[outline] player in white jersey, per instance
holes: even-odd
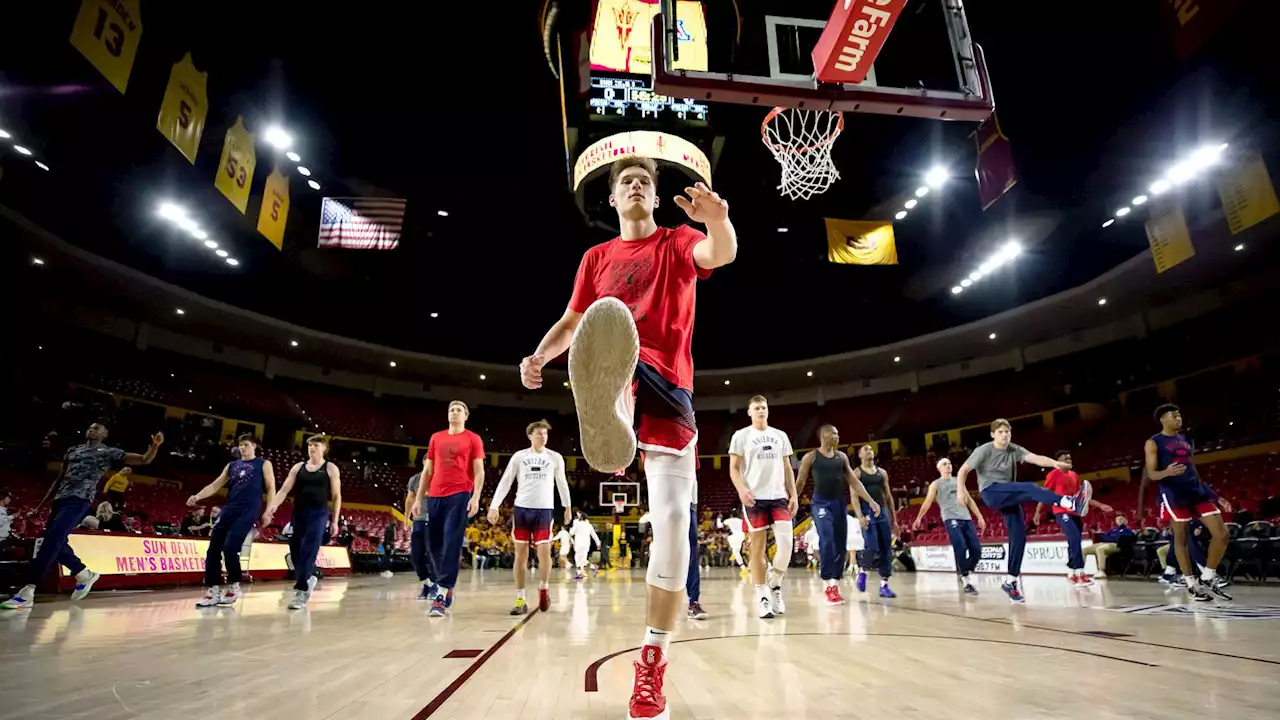
[[[567,568],[571,567],[570,555],[569,554],[572,547],[572,542],[567,525],[560,527],[558,532],[553,535],[552,542],[556,543],[558,550],[558,554],[563,567]]]
[[[807,562],[807,569],[812,569],[817,567],[819,563],[819,550],[820,540],[816,525],[811,524],[803,537],[806,546]]]
[[[739,515],[739,509],[733,508],[729,518],[720,522],[720,527],[728,531],[727,541],[731,554],[730,559],[735,566],[741,568],[742,577],[746,577],[748,573],[741,551],[746,537],[744,520]]]
[[[602,547],[600,539],[584,513],[579,512],[570,529],[575,557],[576,573],[575,580],[583,580],[583,568],[587,567],[592,541],[598,547]]]
[[[863,534],[866,521],[857,519],[853,513],[847,513],[847,521],[848,525],[846,541],[846,548],[847,556],[845,574],[854,574],[860,571],[857,560],[857,553],[865,549],[865,540]]]
[[[729,449],[731,478],[743,504],[751,540],[750,567],[757,594],[757,613],[760,618],[769,618],[786,613],[781,589],[794,544],[792,519],[798,508],[795,478],[790,461],[793,451],[789,438],[784,432],[768,425],[768,405],[764,396],[754,396],[749,403],[748,412],[753,424],[734,433]],[[767,551],[767,531],[772,524],[777,550],[772,564],[766,575]]]
[[[554,505],[553,484],[558,491],[567,524],[571,517],[571,504],[563,456],[546,447],[550,426],[544,419],[528,425],[526,433],[531,442],[530,448],[518,451],[512,456],[495,492],[488,514],[490,524],[498,524],[500,508],[514,480],[517,485],[513,518],[513,537],[515,548],[515,562],[514,567],[517,596],[511,615],[524,615],[529,611],[524,593],[530,541],[536,545],[540,578],[539,609],[545,613],[550,606],[549,583],[551,568],[551,530]]]

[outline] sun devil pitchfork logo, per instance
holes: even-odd
[[[619,47],[626,48],[630,43],[630,39],[638,13],[634,11],[629,3],[619,7],[612,8],[619,42]]]

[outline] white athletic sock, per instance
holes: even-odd
[[[838,583],[835,579],[827,579],[826,582],[826,588],[836,587]]]
[[[1204,584],[1211,584],[1215,579],[1217,575],[1216,570],[1211,568],[1203,568],[1201,575],[1201,579]]]
[[[1011,584],[1017,582],[1018,578],[1012,575],[1006,575],[1006,578],[1005,582]]]
[[[519,589],[517,592],[517,598],[522,601],[526,600],[526,591],[523,589]]]
[[[755,586],[757,598],[769,598],[769,589],[768,585],[764,584],[758,584]]]
[[[1193,575],[1184,575],[1184,580],[1189,587],[1197,585],[1199,582],[1197,577]]]
[[[886,578],[881,578],[880,583],[882,587],[888,587],[890,581]]]
[[[549,581],[541,581],[540,584],[540,589],[544,590],[549,589]]]
[[[671,635],[670,632],[661,630],[651,627],[647,627],[644,638],[643,646],[655,646],[662,650],[665,655],[669,647]]]
[[[1165,575],[1172,576],[1176,574],[1177,570],[1171,565],[1167,565],[1162,573]]]
[[[92,578],[92,573],[87,567],[75,575],[76,579],[82,583],[87,581]]]

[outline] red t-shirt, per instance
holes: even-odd
[[[664,378],[682,388],[692,391],[693,367],[691,348],[695,309],[696,281],[710,276],[711,271],[697,266],[692,255],[694,246],[707,236],[685,224],[676,228],[660,228],[651,236],[629,242],[618,238],[588,249],[578,269],[569,309],[582,314],[596,300],[603,297],[616,297],[631,309],[639,337],[639,360],[653,366]]]
[[[1073,496],[1080,490],[1081,482],[1078,474],[1073,471],[1064,472],[1053,468],[1045,477],[1044,488],[1065,496]],[[1052,509],[1053,514],[1066,513],[1070,515],[1079,515],[1076,511],[1066,509],[1055,505]]]
[[[443,497],[474,490],[473,462],[478,459],[483,460],[485,456],[481,437],[468,429],[456,435],[452,435],[447,431],[440,431],[433,434],[428,444],[427,457],[433,462],[432,473],[427,493],[429,497]]]

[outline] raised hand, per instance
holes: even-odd
[[[164,440],[164,436],[163,432],[159,432],[151,436],[151,443],[153,447],[158,447],[163,444]]]
[[[693,221],[703,223],[721,222],[727,219],[728,211],[728,203],[701,181],[690,187],[686,187],[685,192],[689,198],[677,195],[673,200]]]

